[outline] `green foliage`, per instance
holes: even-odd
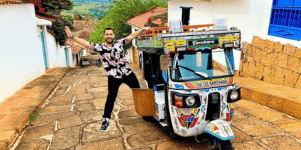
[[[31,0],[31,1],[35,6],[35,8],[36,12],[45,13],[53,14],[55,15],[59,15],[61,10],[71,10],[73,7],[73,2],[69,0]]]
[[[68,20],[72,23],[73,23],[74,17],[73,19],[73,15],[69,14],[65,14],[67,15],[61,15],[61,17],[63,17]]]
[[[96,24],[94,30],[95,32],[91,33],[91,35],[89,41],[93,42],[94,43],[100,43],[104,42],[103,33],[104,29],[108,27],[110,27],[114,28],[115,32],[115,38],[118,39],[123,38],[128,35],[131,34],[131,28],[129,25],[125,25],[125,23],[128,19],[133,17],[139,14],[150,10],[154,8],[155,7],[167,7],[167,2],[159,0],[112,0],[114,5],[108,6],[112,9],[109,11],[104,11],[108,13],[107,14],[104,18],[97,23]]]
[[[35,113],[30,116],[30,120],[33,121],[36,117],[41,109],[42,108],[38,108],[38,109]]]
[[[65,26],[68,26],[71,30],[74,29],[72,25],[72,22],[68,20],[68,19],[63,16],[60,16],[60,17],[57,21],[53,23],[51,27],[46,26],[48,27],[46,28],[50,30],[56,35],[55,38],[56,42],[58,42],[60,46],[64,46],[67,38],[68,38],[66,33],[65,30]]]

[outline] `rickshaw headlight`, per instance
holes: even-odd
[[[196,101],[194,97],[192,96],[190,96],[186,98],[185,101],[186,105],[190,107],[194,105]]]
[[[240,100],[241,98],[241,87],[240,87],[236,85],[235,85],[234,89],[230,89],[229,92],[227,99],[228,104],[229,103],[233,103]]]
[[[172,91],[171,93],[172,101],[172,105],[180,108],[195,108],[200,107],[201,103],[200,96],[198,93],[193,93],[185,94]]]
[[[238,98],[238,94],[239,95],[237,90],[233,91],[232,91],[230,95],[230,99],[232,100],[236,100]]]

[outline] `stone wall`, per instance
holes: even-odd
[[[244,42],[244,46],[243,51],[245,51],[245,57],[240,61],[239,75],[243,77],[253,78],[274,84],[288,86],[288,87],[297,88],[301,89],[301,76],[300,78],[301,70],[301,49],[295,47],[295,46],[288,44],[284,45],[279,42],[275,42],[268,40],[264,40],[256,36],[255,35],[251,44]]]

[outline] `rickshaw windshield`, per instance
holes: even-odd
[[[184,81],[203,80],[214,78],[218,78],[227,77],[233,75],[232,69],[228,59],[225,54],[223,49],[215,49],[217,50],[212,50],[192,51],[178,52],[172,55],[171,56],[171,76],[172,80]]]

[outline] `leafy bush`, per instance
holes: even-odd
[[[56,42],[58,42],[60,46],[62,46],[66,45],[65,43],[67,38],[68,38],[66,33],[65,30],[65,26],[67,26],[72,30],[74,29],[72,25],[72,22],[63,16],[60,16],[60,17],[57,21],[53,23],[51,27],[47,26],[47,29],[51,30],[56,36],[55,37]]]

